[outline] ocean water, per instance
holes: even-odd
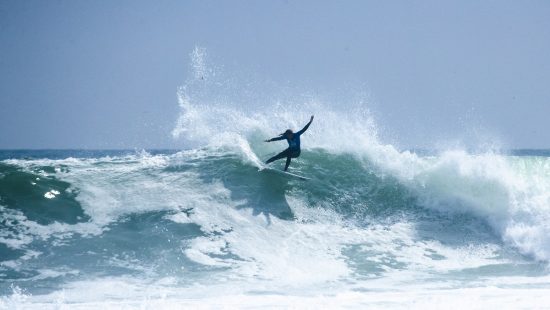
[[[259,161],[281,146],[235,139],[232,143],[178,151],[0,151],[0,308],[169,308],[175,305],[194,307],[257,307],[378,306],[386,308],[443,306],[447,308],[501,306],[548,308],[550,285],[548,262],[550,255],[550,158],[547,151],[472,154],[459,150],[423,155],[408,151],[400,152],[390,146],[370,144],[364,153],[352,150],[339,152],[318,146],[304,149],[302,156],[291,164],[292,171],[314,179],[304,181],[260,169]],[[306,146],[315,135],[314,123],[303,139]],[[281,160],[273,167],[283,168]]]
[[[403,150],[379,138],[379,128],[362,102],[344,107],[305,97],[296,100],[253,105],[242,103],[256,100],[257,91],[245,91],[205,66],[204,51],[197,49],[191,55],[194,73],[178,91],[180,114],[171,135],[185,147],[177,150],[0,150],[0,309],[82,309],[265,308],[321,308],[550,309],[550,151],[536,150],[503,151],[497,148],[467,149],[458,147],[429,150]],[[286,142],[262,143],[287,128],[300,129],[314,112],[316,120],[302,137],[302,155],[291,163],[291,171],[313,179],[304,181],[262,169],[262,162],[286,147]],[[282,170],[285,161],[274,162],[271,167]]]

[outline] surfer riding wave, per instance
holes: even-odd
[[[300,148],[300,136],[308,129],[314,118],[314,116],[312,115],[309,122],[299,131],[295,133],[290,129],[288,129],[277,137],[264,141],[267,142],[277,141],[281,140],[286,139],[289,145],[287,149],[276,155],[267,160],[266,165],[272,162],[286,157],[286,164],[284,170],[286,172],[290,163],[292,158],[296,158],[300,156],[301,149]]]

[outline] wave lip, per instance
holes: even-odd
[[[477,155],[472,155],[462,151],[448,151],[435,158],[426,159],[427,163],[414,176],[412,182],[406,182],[418,192],[423,205],[443,212],[469,212],[487,221],[504,241],[517,248],[524,254],[533,256],[537,260],[548,261],[550,257],[550,218],[548,214],[550,207],[550,171],[548,167],[550,160],[546,157],[509,157],[492,153]]]

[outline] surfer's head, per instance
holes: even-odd
[[[292,130],[291,129],[287,129],[283,134],[285,137],[290,139],[292,138],[294,134]]]

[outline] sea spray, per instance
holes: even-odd
[[[186,147],[179,151],[0,151],[0,307],[57,308],[67,305],[78,308],[140,308],[260,306],[315,307],[337,305],[386,307],[390,299],[398,308],[410,305],[445,307],[442,299],[462,308],[472,304],[456,297],[466,293],[493,306],[504,306],[513,294],[515,302],[528,307],[547,304],[549,251],[550,161],[547,151],[515,156],[494,151],[474,153],[455,148],[421,155],[384,142],[364,100],[332,102],[321,95],[294,93],[286,89],[280,97],[269,88],[263,93],[260,81],[248,83],[226,77],[221,69],[211,69],[206,49],[197,48],[192,54],[192,72],[177,93],[181,110],[172,135]],[[287,128],[300,129],[313,113],[316,119],[303,137],[301,155],[289,168],[313,179],[306,182],[259,170],[261,162],[287,145],[262,142]]]

